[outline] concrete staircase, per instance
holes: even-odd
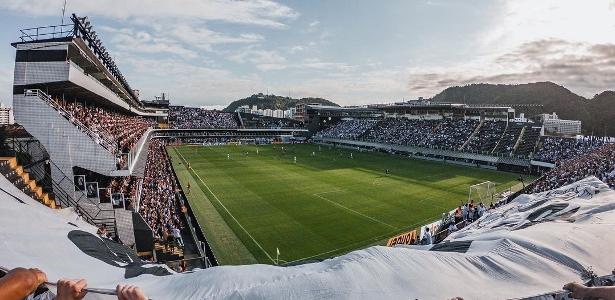
[[[24,170],[22,166],[18,164],[16,157],[0,157],[0,173],[1,173],[18,188],[26,194],[39,202],[51,208],[56,208],[56,203],[52,195],[44,191],[42,187],[37,184],[36,180],[30,178],[30,174]]]

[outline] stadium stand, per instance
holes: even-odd
[[[526,126],[520,138],[520,142],[516,150],[515,149],[515,154],[524,157],[528,157],[532,156],[536,149],[538,141],[539,141],[541,128],[540,127]]]
[[[18,164],[16,157],[0,157],[0,174],[7,178],[10,182],[27,195],[45,205],[51,208],[56,208],[56,204],[53,198],[53,195],[44,191],[43,187],[38,184],[36,180],[32,179],[22,166]]]
[[[574,182],[589,176],[595,176],[604,182],[608,184],[611,188],[615,188],[615,144],[612,143],[596,147],[590,152],[580,156],[575,156],[560,163],[553,169],[534,182],[528,192],[537,193],[557,188]],[[566,149],[575,152],[580,148],[571,147]],[[582,149],[589,149],[583,146]]]
[[[111,111],[105,108],[88,105],[77,102],[62,101],[58,99],[54,99],[63,112],[67,113],[66,117],[69,119],[77,119],[91,130],[105,139],[114,141],[117,146],[117,150],[121,153],[129,152],[147,129],[156,125],[156,121],[141,117],[129,115]]]
[[[388,144],[409,145],[416,145],[427,135],[433,130],[433,123],[429,121],[415,120],[396,118],[388,118],[381,121],[365,133],[362,138],[369,141]]]
[[[453,150],[458,150],[470,136],[478,124],[478,121],[470,119],[466,120],[460,119],[443,119],[435,124],[436,129],[423,140],[419,141],[418,146],[434,147]]]
[[[236,113],[230,113],[213,110],[207,110],[198,108],[179,106],[169,106],[169,118],[170,128],[175,129],[231,129],[239,127]]]
[[[114,177],[109,185],[109,189],[110,193],[120,193],[124,195],[124,198],[131,199],[131,201],[128,208],[132,210],[134,204],[132,201],[137,199],[137,194],[139,185],[141,182],[141,180],[135,176],[127,176],[123,177]]]
[[[365,119],[358,119],[354,120],[343,120],[336,124],[326,128],[318,133],[319,136],[332,138],[347,139],[355,139],[362,135],[376,124],[376,121],[369,120]]]
[[[415,146],[456,150],[460,148],[470,136],[478,125],[478,121],[470,119],[465,120],[461,119],[453,119],[431,120],[396,118],[387,118],[377,122],[371,120],[359,119],[343,121],[321,131],[317,135],[321,137],[345,139],[357,139],[387,144],[410,145]]]
[[[514,151],[514,148],[521,134],[524,127],[522,123],[509,122],[504,133],[493,151],[497,153],[501,153],[510,154]]]
[[[480,126],[479,130],[476,135],[472,136],[466,146],[466,150],[470,151],[481,152],[485,152],[489,153],[493,151],[496,145],[502,136],[506,128],[506,122],[500,121],[484,121]]]
[[[602,146],[604,143],[601,139],[596,138],[581,139],[545,136],[541,138],[537,153],[534,156],[534,160],[554,163],[588,153],[598,147]]]
[[[148,162],[145,171],[145,176],[143,182],[142,198],[140,203],[139,212],[150,226],[156,238],[162,241],[164,236],[168,235],[170,230],[174,228],[183,228],[183,223],[180,217],[181,205],[176,197],[175,192],[178,188],[177,182],[171,169],[170,161],[165,149],[165,143],[157,139],[152,141],[148,150]]]

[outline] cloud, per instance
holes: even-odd
[[[603,90],[612,88],[612,84],[615,80],[615,44],[591,44],[579,42],[570,42],[558,39],[546,39],[524,43],[512,51],[501,55],[492,60],[474,67],[468,64],[461,65],[435,71],[411,72],[407,88],[416,93],[421,93],[425,95],[432,95],[449,86],[464,85],[474,83],[496,83],[510,84],[543,81],[551,81],[561,84],[582,95],[590,97]]]
[[[129,71],[128,77],[136,79],[135,85],[145,92],[142,97],[146,99],[154,96],[161,92],[168,92],[174,104],[180,104],[196,106],[207,105],[213,105],[224,106],[233,101],[257,91],[265,90],[266,86],[258,75],[246,73],[238,75],[224,69],[201,66],[182,60],[170,58],[160,59],[150,59],[128,54],[120,59],[121,66],[126,66]],[[155,65],[157,70],[165,70],[162,72],[152,72],[152,65]]]
[[[222,21],[230,23],[247,24],[276,28],[283,28],[287,27],[286,21],[295,20],[300,14],[288,6],[273,1],[265,0],[240,1],[228,0],[148,0],[146,6],[143,1],[133,0],[107,0],[105,1],[69,1],[67,10],[77,12],[81,15],[92,15],[123,20],[138,19],[146,23],[185,21],[195,20],[204,21]],[[14,11],[37,15],[56,16],[60,9],[58,0],[5,0],[0,3],[0,7]]]
[[[322,76],[309,79],[300,83],[290,83],[282,87],[276,87],[278,91],[285,93],[290,90],[291,94],[302,97],[322,97],[343,105],[352,105],[376,103],[390,102],[396,99],[401,99],[402,95],[406,95],[408,91],[407,84],[407,75],[404,69],[398,68],[389,68],[385,70],[377,69],[373,69],[369,66],[355,66],[354,69],[360,69],[360,71],[348,72],[329,72]]]
[[[286,58],[277,51],[275,50],[269,50],[255,49],[252,47],[246,47],[240,52],[235,53],[228,56],[227,55],[227,59],[237,63],[245,63],[249,62],[256,65],[261,64],[281,64],[286,62]]]
[[[13,71],[14,65],[9,63],[0,65],[0,103],[4,103],[6,105],[12,106],[13,88],[12,90],[13,78]]]
[[[320,23],[321,22],[317,20],[315,21],[314,21],[308,24],[310,25],[307,26],[311,27],[314,27],[319,25]]]
[[[304,49],[305,51],[305,47],[303,46],[295,45],[297,46],[294,46],[288,49],[288,52],[292,54],[303,51]]]
[[[612,0],[577,1],[578,0],[515,0],[502,2],[502,8],[494,12],[492,23],[479,39],[479,44],[483,47],[489,49],[501,49],[507,51],[517,47],[523,43],[547,39],[559,39],[574,42],[581,42],[593,44],[613,42],[612,33],[615,28],[615,7]]]
[[[179,43],[171,39],[153,36],[149,33],[144,31],[134,31],[131,29],[116,29],[105,26],[99,27],[101,31],[111,33],[111,38],[109,41],[113,46],[115,50],[145,53],[166,53],[173,54],[187,58],[194,58],[198,56],[197,53],[184,47]]]
[[[172,27],[171,30],[159,32],[159,34],[167,33],[168,35],[181,41],[187,44],[192,45],[203,50],[212,51],[212,45],[223,44],[233,44],[240,43],[244,44],[249,43],[255,43],[264,40],[263,36],[258,34],[248,33],[239,34],[238,36],[232,36],[210,30],[206,27],[204,25],[198,28],[196,28],[187,24],[180,24]]]

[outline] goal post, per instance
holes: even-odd
[[[495,183],[490,181],[486,181],[481,183],[472,185],[469,187],[469,191],[468,202],[472,199],[476,202],[481,202],[486,204],[494,201],[496,193],[495,188]]]

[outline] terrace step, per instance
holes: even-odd
[[[56,205],[54,200],[49,194],[44,192],[42,187],[37,184],[36,180],[30,178],[30,175],[22,166],[18,164],[16,157],[0,157],[0,172],[19,189],[25,193],[25,194],[46,206],[55,209]]]

